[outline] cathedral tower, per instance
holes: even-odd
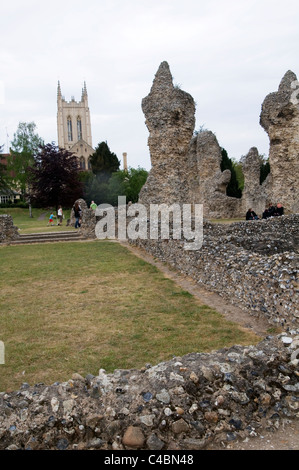
[[[88,105],[88,99],[87,90],[85,82],[82,90],[81,101],[77,103],[73,96],[70,102],[67,102],[61,93],[60,81],[58,82],[57,95],[57,120],[58,142],[58,146],[71,152],[77,156],[82,170],[90,169],[89,158],[94,152],[92,145],[90,113]]]

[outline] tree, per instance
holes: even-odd
[[[228,157],[227,151],[223,148],[221,150],[222,156],[221,167],[221,171],[228,169],[231,171],[231,179],[227,187],[227,195],[232,197],[241,198],[242,196],[242,192],[240,188],[239,188],[236,171],[234,166],[234,162]]]
[[[93,172],[96,176],[99,182],[107,182],[112,174],[114,172],[118,171],[120,166],[120,162],[117,157],[115,153],[111,152],[106,142],[101,142],[96,148],[94,154],[90,158],[91,167]]]
[[[128,170],[121,170],[115,173],[113,173],[108,183],[108,196],[109,200],[108,203],[116,205],[118,201],[118,196],[126,196],[126,201],[134,203],[138,202],[139,193],[142,187],[146,181],[148,173],[145,169],[138,167],[137,169],[131,168]]]
[[[114,172],[106,183],[99,182],[94,174],[82,175],[81,177],[84,181],[84,197],[89,205],[93,199],[97,204],[106,203],[116,206],[118,203],[118,196],[126,196],[127,202],[131,201],[134,203],[138,201],[139,193],[147,178],[148,173],[145,169],[138,167],[138,169],[121,170]]]
[[[96,176],[92,172],[89,178],[84,180],[84,196],[83,196],[89,206],[93,199],[97,204],[106,203],[111,203],[107,196],[108,190],[108,182],[99,182]]]
[[[30,170],[32,177],[32,197],[35,202],[42,206],[53,206],[57,210],[59,204],[70,207],[76,199],[82,197],[83,193],[83,186],[79,176],[79,164],[76,156],[66,150],[59,148],[52,143],[41,147],[39,153],[36,155],[34,164]]]
[[[10,189],[9,186],[9,179],[7,170],[6,165],[4,165],[1,161],[1,154],[3,149],[3,145],[1,146],[0,147],[0,192],[5,192]]]
[[[125,194],[128,201],[134,203],[138,201],[140,191],[147,179],[149,173],[145,169],[138,167],[137,169],[131,168],[128,171],[124,182],[125,186]]]
[[[232,160],[236,175],[237,180],[238,182],[238,186],[241,191],[243,191],[244,187],[244,176],[243,172],[242,163],[239,161]]]
[[[268,159],[264,156],[266,155],[259,155],[260,161],[260,184],[262,184],[265,180],[270,172],[270,168],[269,157]]]
[[[24,122],[20,122],[11,144],[11,153],[8,160],[7,168],[8,172],[13,172],[12,183],[16,190],[20,191],[23,198],[24,198],[30,194],[30,180],[31,174],[29,169],[34,163],[34,156],[38,151],[40,147],[44,142],[35,131],[37,125],[33,122],[28,123]]]

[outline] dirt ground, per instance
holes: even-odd
[[[293,420],[287,422],[287,423],[274,432],[264,432],[262,436],[249,438],[244,441],[236,441],[232,442],[226,447],[212,446],[210,450],[273,450],[299,450],[299,420]]]
[[[268,335],[269,323],[265,320],[249,315],[236,305],[231,304],[217,294],[209,291],[199,285],[192,279],[176,271],[164,263],[157,260],[140,248],[133,246],[126,242],[120,243],[137,256],[157,267],[167,277],[171,279],[186,291],[198,298],[200,302],[209,306],[219,312],[229,320],[238,323],[243,327],[249,329],[262,337]],[[284,424],[275,432],[265,432],[260,436],[252,437],[243,441],[234,441],[230,443],[225,447],[221,446],[213,446],[210,450],[299,450],[299,420],[286,420]]]

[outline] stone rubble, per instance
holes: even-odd
[[[2,214],[1,216],[0,214],[0,243],[8,243],[13,240],[16,240],[20,236],[18,231],[18,227],[14,226],[12,216],[6,214]]]
[[[84,378],[77,373],[66,382],[49,385],[39,384],[31,386],[25,382],[18,391],[0,393],[0,449],[19,450],[137,450],[209,450],[211,445],[221,448],[229,446],[232,441],[249,439],[266,431],[275,431],[299,417],[299,368],[299,330],[289,330],[276,336],[269,336],[255,346],[235,346],[207,354],[196,352],[152,366],[148,364],[141,369],[117,370],[110,374],[100,369],[98,376],[88,375]]]

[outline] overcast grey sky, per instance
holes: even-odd
[[[216,134],[219,144],[226,149],[230,157],[238,160],[255,145],[262,154],[268,155],[269,140],[267,135],[258,123],[262,103],[267,94],[276,91],[285,72],[290,69],[299,77],[299,0],[75,0],[52,0],[48,2],[37,0],[11,0],[2,3],[0,37],[1,41],[0,112],[0,144],[4,144],[6,150],[20,121],[36,122],[38,134],[47,142],[57,142],[56,114],[57,110],[57,83],[60,79],[62,93],[68,101],[73,95],[76,101],[80,101],[83,84],[86,80],[91,118],[93,147],[104,140],[122,162],[122,152],[128,152],[128,166],[150,168],[150,158],[147,143],[148,134],[140,101],[149,93],[156,71],[163,60],[169,63],[174,83],[192,95],[197,105],[195,130],[203,126]]]

